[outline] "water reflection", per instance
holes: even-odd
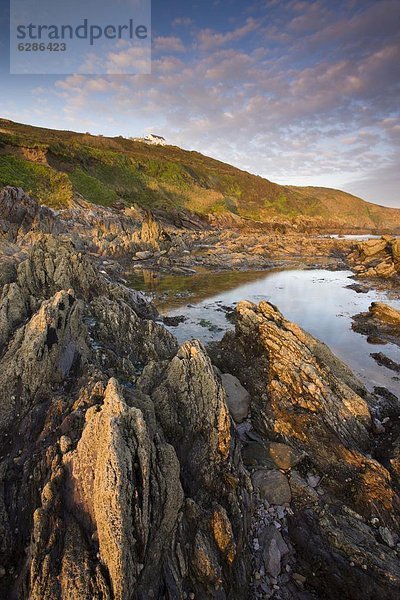
[[[371,352],[381,352],[400,363],[400,349],[393,345],[370,345],[364,336],[356,333],[351,329],[351,316],[367,310],[372,301],[384,301],[400,309],[400,300],[388,300],[386,294],[373,291],[361,295],[345,287],[351,283],[351,272],[333,272],[326,270],[278,270],[273,272],[250,272],[210,273],[198,274],[191,277],[173,276],[142,279],[143,289],[171,294],[156,301],[161,312],[170,316],[185,315],[187,320],[171,330],[181,342],[191,338],[201,339],[205,343],[219,338],[232,326],[226,318],[226,308],[242,300],[257,302],[268,300],[277,305],[284,315],[324,342],[359,375],[370,389],[376,386],[385,386],[400,397],[400,382],[393,372],[377,364],[371,356]],[[190,293],[190,297],[181,297],[186,293]]]

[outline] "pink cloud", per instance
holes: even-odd
[[[154,39],[153,43],[156,50],[171,52],[183,52],[185,49],[183,44],[180,38],[173,36],[164,37],[160,36]]]
[[[204,50],[209,50],[213,48],[225,45],[225,44],[237,41],[241,39],[250,33],[255,31],[260,28],[260,23],[252,17],[249,17],[244,25],[232,31],[225,33],[220,33],[210,29],[205,29],[200,31],[197,36],[197,40],[200,48]]]

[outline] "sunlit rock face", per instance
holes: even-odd
[[[83,598],[114,599],[174,597],[245,598],[249,583],[245,517],[250,511],[250,480],[243,467],[227,409],[224,389],[202,345],[194,342],[179,349],[174,337],[155,320],[158,312],[137,293],[102,276],[85,253],[78,252],[71,241],[58,239],[46,232],[38,232],[30,250],[21,255],[2,292],[0,306],[0,426],[1,433],[0,486],[0,593],[2,597],[34,599]]]
[[[385,450],[384,465],[373,457],[375,445],[370,412],[376,401],[346,367],[320,342],[283,317],[277,308],[265,301],[257,305],[242,301],[237,308],[236,330],[227,334],[220,344],[213,347],[212,356],[220,369],[235,373],[251,394],[251,411],[253,427],[263,439],[283,442],[306,455],[304,467],[314,475],[302,478],[302,462],[289,472],[293,514],[288,530],[302,557],[304,567],[312,570],[317,562],[319,567],[309,575],[324,597],[334,598],[339,592],[350,598],[365,598],[365,585],[369,590],[366,597],[371,598],[380,592],[394,599],[400,575],[395,551],[382,539],[382,531],[398,531],[400,516],[398,477],[398,450],[393,450],[389,438]],[[270,493],[263,469],[255,472],[253,482],[266,494]],[[264,461],[268,468],[271,454],[268,449]],[[274,489],[280,489],[275,481]],[[313,488],[319,486],[317,494]]]
[[[192,339],[179,348],[175,338],[159,322],[158,312],[143,296],[99,271],[95,249],[101,254],[100,244],[87,247],[86,225],[97,227],[105,216],[101,210],[65,234],[65,217],[44,209],[20,191],[10,189],[0,197],[1,294],[0,299],[0,597],[21,600],[206,598],[242,600],[280,593],[283,599],[397,598],[400,580],[397,552],[399,516],[400,432],[379,421],[383,409],[349,370],[320,342],[286,319],[272,304],[240,302],[235,313],[236,329],[211,349]],[[133,244],[146,243],[145,251],[154,253],[166,240],[160,227],[149,217]],[[117,226],[113,216],[103,227],[128,240],[125,220]],[[393,325],[393,314],[383,306],[374,306],[372,317]],[[398,424],[399,406],[392,400],[390,418]]]

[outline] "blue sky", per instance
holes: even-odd
[[[298,185],[321,185],[340,188],[375,202],[400,207],[399,115],[400,5],[399,0],[256,0],[252,1],[226,0],[152,0],[153,62],[151,75],[103,76],[43,76],[9,75],[8,37],[8,2],[1,1],[0,73],[1,81],[0,115],[14,120],[43,126],[111,135],[139,136],[151,132],[164,135],[170,143],[205,153],[277,182]],[[130,59],[122,48],[116,58],[122,64]]]

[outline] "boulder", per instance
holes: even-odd
[[[361,255],[365,258],[369,258],[378,254],[386,249],[387,242],[388,241],[382,238],[380,239],[374,239],[368,240],[364,242],[360,242],[358,245],[358,249]]]
[[[258,491],[261,498],[267,500],[270,504],[279,505],[290,503],[291,499],[291,492],[287,477],[279,471],[273,470],[259,469],[254,472],[252,476],[252,481],[254,486]]]
[[[370,307],[369,311],[372,317],[382,323],[390,325],[396,327],[400,327],[400,311],[389,306],[384,303],[378,302],[373,302]]]
[[[250,395],[237,378],[230,374],[222,374],[221,377],[222,384],[225,390],[228,408],[232,417],[236,423],[242,423],[247,417],[249,412],[250,402]]]

